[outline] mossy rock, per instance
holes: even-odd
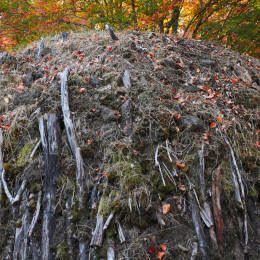
[[[27,164],[28,164],[30,160],[30,156],[34,148],[34,145],[30,143],[27,143],[22,149],[20,153],[19,154],[18,159],[16,163],[18,167],[23,167]]]

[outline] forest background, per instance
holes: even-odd
[[[229,0],[225,1],[221,0],[129,0],[20,0],[0,0],[0,51],[7,50],[27,43],[38,39],[46,34],[55,34],[62,31],[76,30],[103,29],[105,24],[109,24],[113,28],[121,30],[132,29],[140,30],[157,31],[180,37],[207,40],[221,43],[234,50],[260,58],[260,2],[256,0]]]

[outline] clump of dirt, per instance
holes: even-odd
[[[19,53],[11,52],[0,56],[1,127],[4,131],[3,159],[6,182],[14,195],[23,179],[29,180],[21,206],[29,197],[30,221],[33,217],[39,191],[44,192],[43,150],[39,147],[31,157],[31,152],[40,139],[38,118],[48,113],[56,113],[59,123],[61,140],[59,157],[61,172],[55,183],[56,195],[55,220],[56,226],[52,251],[57,259],[65,259],[73,250],[74,259],[78,259],[81,247],[96,259],[104,259],[112,242],[117,259],[157,259],[159,252],[165,253],[165,259],[187,259],[191,257],[237,259],[251,258],[260,254],[259,241],[260,228],[259,221],[260,163],[259,119],[260,97],[260,61],[251,57],[242,55],[211,42],[174,38],[166,35],[129,31],[118,33],[119,41],[113,41],[106,32],[91,31],[71,34],[68,40],[64,41],[58,36],[46,38],[41,60],[37,62],[37,50],[36,43],[23,49]],[[70,65],[70,74],[68,80],[70,109],[85,168],[84,185],[84,209],[80,209],[78,203],[74,161],[66,135],[61,105],[60,79],[57,75]],[[0,213],[0,234],[1,259],[13,254],[15,231],[21,222],[23,207],[16,206],[17,214],[12,215],[8,199],[2,189]],[[106,219],[112,212],[115,216],[104,234],[102,247],[93,248],[89,246],[96,223],[97,212]],[[220,172],[221,180],[216,187],[221,191],[220,200],[223,224],[218,216],[213,195],[215,171]],[[208,226],[201,216],[206,202],[211,210],[212,223]],[[33,238],[39,245],[41,240],[42,208],[35,229],[36,234]],[[117,232],[118,220],[121,225],[126,241],[121,244]],[[66,229],[68,209],[70,213],[70,229]],[[28,242],[27,256],[32,257],[32,249]],[[169,212],[163,212],[163,205],[170,207]],[[237,198],[244,188],[242,202]],[[70,209],[66,207],[69,197],[72,201]],[[201,234],[195,227],[199,222]]]

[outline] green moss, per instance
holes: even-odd
[[[20,153],[19,154],[18,158],[17,163],[16,163],[18,167],[24,167],[29,161],[30,154],[32,153],[34,147],[33,144],[29,143],[27,143],[22,149]]]
[[[10,160],[9,162],[4,164],[3,167],[5,171],[7,178],[12,178],[16,176],[17,176],[17,175],[19,172],[17,168],[15,167],[14,166],[12,162]]]
[[[106,216],[109,215],[111,210],[110,207],[110,201],[108,197],[103,197],[100,202],[99,207],[99,214],[104,215],[102,216]]]
[[[16,227],[19,228],[22,226],[22,221],[18,221],[17,223],[16,221]]]
[[[62,260],[68,259],[67,258],[66,252],[67,250],[67,245],[65,243],[61,243],[57,245],[57,250],[56,255],[57,259]]]
[[[259,195],[257,190],[254,185],[250,191],[250,195],[253,197],[258,198]]]
[[[32,193],[36,193],[40,191],[42,186],[41,183],[35,182],[30,182],[29,185],[29,191]]]
[[[73,74],[73,75],[69,77],[69,84],[73,84],[79,86],[84,85],[86,83],[85,78],[77,74]]]
[[[110,226],[109,230],[107,234],[108,238],[112,238],[117,236],[117,232],[115,226],[116,225],[110,225]]]

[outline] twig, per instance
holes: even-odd
[[[110,239],[108,242],[107,256],[107,260],[115,260],[115,254],[114,245],[115,243],[113,239]]]
[[[82,158],[80,149],[77,143],[76,134],[71,117],[71,113],[69,107],[68,90],[68,86],[67,82],[69,73],[70,72],[70,68],[68,65],[62,73],[58,73],[59,78],[60,76],[61,82],[61,102],[63,114],[64,122],[70,147],[72,151],[74,158],[76,162],[76,172],[78,189],[80,204],[80,208],[83,208],[84,186],[84,171],[83,160]]]
[[[39,140],[35,146],[29,158],[31,160],[32,160],[36,152],[36,151],[40,145],[41,144],[41,140]]]
[[[9,190],[6,182],[4,177],[5,171],[3,167],[3,159],[2,152],[3,140],[2,129],[0,129],[0,162],[1,180],[2,184],[7,197],[12,205],[14,205],[18,203],[21,199],[23,193],[25,189],[27,183],[26,179],[24,179],[15,197],[12,197],[12,196]]]
[[[81,242],[79,243],[80,255],[80,260],[87,260],[88,258],[87,259],[86,248],[86,243],[85,242]]]
[[[117,230],[118,236],[119,234],[119,239],[121,243],[121,244],[125,242],[126,241],[122,228],[118,219],[116,219],[115,222]]]
[[[37,55],[37,59],[40,60],[41,58],[41,53],[44,47],[44,39],[45,38],[41,37],[41,41],[38,43],[37,44],[37,48],[38,52]]]
[[[95,229],[91,240],[90,246],[100,246],[98,247],[102,246],[103,236],[103,216],[99,214],[97,216],[97,220]]]
[[[37,222],[39,216],[41,205],[41,198],[42,192],[40,191],[38,195],[37,206],[36,205],[36,210],[33,216],[33,218],[31,222],[31,224],[28,231],[28,237],[30,238],[34,229],[35,225]]]
[[[194,225],[195,230],[198,238],[200,247],[203,257],[203,259],[209,259],[208,252],[208,247],[204,233],[203,228],[199,215],[198,207],[197,206],[195,202],[194,204],[194,199],[191,192],[189,190],[188,193],[189,200],[192,206],[192,218]]]
[[[110,214],[105,223],[103,229],[104,232],[108,227],[110,223],[113,218],[114,214],[114,212],[110,213]]]

